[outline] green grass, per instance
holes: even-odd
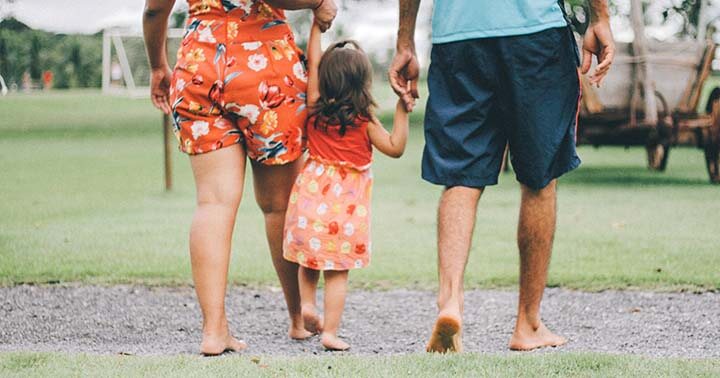
[[[246,376],[251,377],[326,376],[381,377],[389,376],[428,377],[482,376],[533,377],[543,376],[602,377],[682,377],[686,376],[701,377],[717,376],[720,372],[720,360],[661,359],[599,354],[571,354],[487,355],[470,354],[445,356],[435,355],[410,355],[386,357],[355,357],[347,356],[331,357],[275,358],[236,356],[207,359],[191,356],[160,357],[100,356],[38,353],[9,353],[0,355],[0,375],[23,377],[50,376]]]
[[[159,116],[146,101],[103,97],[94,92],[72,92],[47,96],[23,96],[0,98],[0,254],[0,284],[9,285],[20,282],[78,281],[92,283],[146,283],[173,284],[190,282],[187,234],[194,204],[194,188],[186,156],[174,152],[176,188],[171,194],[162,191],[162,150]],[[720,289],[720,232],[720,187],[708,185],[702,152],[694,149],[673,149],[666,173],[647,172],[643,149],[604,148],[597,150],[585,146],[580,151],[584,166],[560,181],[558,230],[548,285],[595,290],[632,287],[652,289]],[[435,253],[435,211],[440,189],[425,183],[419,178],[423,131],[414,125],[407,153],[400,161],[377,156],[373,230],[374,255],[371,267],[351,274],[354,285],[378,287],[434,287],[436,280]],[[469,287],[508,287],[516,284],[518,260],[514,238],[519,202],[519,188],[511,174],[502,176],[499,186],[489,189],[482,200],[466,279]],[[238,215],[230,274],[233,283],[255,285],[277,285],[264,238],[262,218],[254,202],[251,185],[247,185],[246,195]]]

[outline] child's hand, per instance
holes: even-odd
[[[413,111],[416,104],[416,100],[417,99],[413,98],[407,104],[404,102],[402,98],[400,98],[397,103],[396,106],[396,111],[402,113],[406,113],[404,114],[410,113]]]
[[[399,112],[402,107],[402,112],[406,113],[410,113],[413,111],[416,104],[416,98],[413,96],[404,96],[409,98],[407,100],[402,97],[399,99],[397,107],[397,108]],[[406,88],[408,92],[406,93],[410,93],[411,88],[411,84],[409,81]]]

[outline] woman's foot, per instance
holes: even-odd
[[[217,356],[227,352],[239,352],[246,349],[247,345],[244,341],[238,340],[227,333],[226,335],[221,337],[206,335],[204,335],[201,345],[201,354],[204,356]]]
[[[323,329],[323,321],[322,317],[318,313],[316,307],[313,305],[303,305],[302,308],[302,314],[304,325],[305,330],[313,334],[318,334],[322,333]]]
[[[321,339],[321,343],[327,350],[332,351],[346,351],[350,349],[350,345],[342,340],[334,334],[327,333],[323,333]]]
[[[300,326],[291,325],[291,326],[288,332],[288,335],[291,339],[296,340],[305,340],[313,336],[314,334],[306,330],[304,326],[300,325]]]
[[[511,350],[522,351],[527,351],[544,347],[556,347],[568,343],[566,338],[552,333],[541,321],[538,326],[533,327],[528,324],[518,324],[509,342],[509,347]]]

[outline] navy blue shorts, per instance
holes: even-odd
[[[580,165],[575,146],[575,128],[580,95],[577,46],[569,28],[554,28],[527,35],[476,39],[433,45],[428,79],[429,95],[425,118],[425,146],[422,165],[422,177],[429,182],[449,187],[462,186],[479,188],[497,183],[506,144],[509,143],[511,160],[518,181],[534,190],[543,188],[556,178]]]

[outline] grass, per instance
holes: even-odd
[[[469,354],[444,356],[419,354],[387,357],[354,357],[348,356],[289,358],[270,358],[235,356],[208,359],[192,356],[156,357],[71,355],[42,353],[9,353],[0,355],[0,375],[9,377],[70,376],[244,376],[253,377],[334,376],[372,377],[397,376],[428,377],[447,376],[535,377],[539,376],[608,377],[637,377],[641,376],[664,377],[707,377],[720,375],[720,360],[661,359],[599,354],[565,354],[487,355]]]
[[[159,116],[146,101],[98,96],[97,92],[73,92],[48,95],[0,98],[0,214],[0,284],[55,282],[188,284],[190,280],[187,235],[194,204],[194,188],[186,156],[174,153],[176,189],[169,194],[162,191],[162,150]],[[691,149],[672,150],[667,173],[647,172],[643,149],[580,148],[584,166],[560,180],[558,231],[548,285],[591,290],[634,287],[649,289],[720,289],[720,232],[720,187],[708,185],[702,152]],[[356,286],[387,287],[434,287],[436,280],[435,253],[435,211],[440,189],[419,179],[422,132],[416,121],[406,155],[398,161],[378,156],[374,169],[376,178],[373,212],[374,254],[372,266],[350,275]],[[520,191],[512,175],[503,175],[499,186],[488,189],[482,201],[466,278],[468,287],[508,287],[516,284],[518,259],[514,239]],[[238,284],[277,285],[268,254],[261,218],[248,180],[245,198],[238,215],[229,279]]]

